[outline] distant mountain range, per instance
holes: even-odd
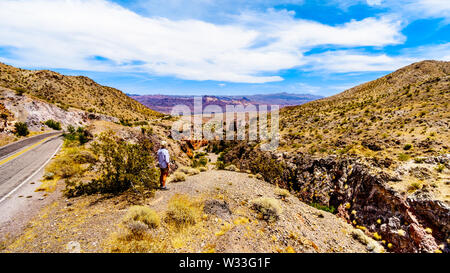
[[[256,106],[261,105],[278,105],[281,107],[300,105],[315,100],[323,98],[324,97],[308,94],[300,94],[278,93],[276,94],[263,94],[244,96],[214,96],[208,95],[202,96],[203,102],[203,107],[210,105],[219,105],[225,112],[225,105],[241,105],[246,106],[252,104]],[[182,104],[189,106],[192,112],[194,107],[194,96],[156,95],[144,95],[126,94],[137,101],[153,110],[163,113],[169,114],[171,111],[173,106]]]

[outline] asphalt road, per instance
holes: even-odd
[[[62,142],[62,138],[54,135],[57,135],[61,133],[53,133],[42,135],[19,142],[7,146],[0,149],[0,203],[6,199],[23,184],[40,173],[44,167],[61,146]]]
[[[42,134],[32,137],[16,142],[0,147],[0,159],[30,145],[34,144],[50,136],[61,134],[60,132],[51,132],[53,133],[48,133]]]

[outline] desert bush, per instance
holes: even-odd
[[[14,124],[15,128],[15,134],[18,136],[25,136],[29,135],[29,132],[27,124],[23,122],[18,122]]]
[[[222,161],[218,160],[215,165],[217,166],[215,167],[219,170],[221,170],[225,169],[225,163]]]
[[[401,161],[408,161],[410,158],[411,157],[407,154],[401,153],[398,155],[398,159]]]
[[[125,223],[136,222],[140,222],[144,224],[149,228],[158,228],[160,225],[160,218],[158,214],[153,210],[147,207],[143,206],[132,206],[128,211],[123,220]]]
[[[23,94],[27,92],[24,88],[17,87],[19,88],[14,88],[15,94],[19,96],[23,96]]]
[[[188,172],[189,175],[196,175],[200,173],[200,170],[194,168],[190,168]]]
[[[256,179],[263,180],[263,176],[262,175],[258,173],[258,174],[255,175],[255,177]]]
[[[113,132],[109,131],[100,135],[98,140],[92,144],[91,151],[98,160],[97,166],[100,177],[91,181],[90,183],[66,183],[66,194],[70,196],[75,196],[84,194],[105,193],[111,193],[116,194],[121,193],[131,188],[142,193],[147,190],[152,190],[159,187],[159,173],[155,167],[155,162],[152,154],[152,143],[146,138],[139,139],[137,144],[130,144],[115,136]]]
[[[201,154],[197,154],[193,159],[192,163],[192,167],[194,168],[203,167],[207,165],[208,161],[207,157],[205,155]]]
[[[177,228],[181,228],[186,227],[190,225],[194,225],[196,223],[199,216],[202,210],[186,196],[177,194],[171,198],[168,204],[168,208],[166,212],[165,221],[170,224]]]
[[[205,167],[199,167],[199,171],[202,172],[206,172],[208,169]]]
[[[128,221],[126,224],[126,226],[129,231],[129,232],[128,236],[133,240],[142,240],[147,232],[148,232],[148,226],[142,222],[138,221]]]
[[[92,134],[86,129],[82,127],[78,127],[75,131],[75,127],[71,126],[70,124],[67,128],[67,132],[64,133],[63,136],[65,140],[65,145],[67,146],[71,146],[72,144],[76,144],[83,145],[88,142],[93,138]]]
[[[411,144],[408,144],[404,145],[403,149],[406,151],[411,149],[412,147],[412,145]]]
[[[438,164],[437,168],[436,166],[436,171],[441,173],[442,172],[444,171],[445,167],[445,165],[443,164]]]
[[[234,165],[232,164],[230,165],[225,167],[225,170],[229,171],[233,171],[235,172],[240,170]]]
[[[181,172],[185,174],[189,174],[189,172],[191,168],[187,167],[182,167],[178,170]]]
[[[336,212],[336,208],[334,206],[330,206],[322,205],[318,203],[317,203],[314,202],[309,205],[317,209],[332,213],[334,214]]]
[[[178,171],[176,172],[172,175],[171,180],[173,182],[181,182],[186,180],[186,175],[182,172]]]
[[[44,124],[50,128],[54,129],[55,130],[61,130],[61,126],[60,122],[55,121],[51,119],[49,120],[47,120]]]
[[[270,222],[274,222],[274,221],[278,220],[279,217],[282,211],[282,209],[280,205],[277,200],[272,198],[263,197],[254,200],[251,202],[252,206],[252,210],[253,209],[258,213],[260,218]]]
[[[290,192],[288,190],[279,188],[276,188],[275,193],[278,196],[284,199],[285,198],[289,197],[290,196]]]

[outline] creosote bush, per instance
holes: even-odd
[[[50,128],[56,130],[61,130],[61,126],[60,122],[55,121],[51,119],[49,120],[47,120],[44,124]]]
[[[133,206],[131,207],[130,207],[123,221],[126,223],[135,222],[140,222],[144,224],[149,228],[158,228],[160,225],[160,218],[158,214],[153,210],[147,207],[143,206]]]
[[[83,145],[88,142],[92,140],[93,137],[91,133],[86,129],[82,127],[78,127],[76,130],[75,127],[71,125],[70,124],[67,128],[67,133],[66,131],[63,135],[65,140],[65,145],[68,146],[79,145]]]
[[[258,217],[269,222],[273,222],[279,219],[280,214],[282,213],[282,209],[279,203],[276,199],[264,197],[263,197],[255,199],[251,202],[252,206],[252,210],[253,209],[259,214]]]
[[[18,122],[14,124],[15,128],[15,134],[18,136],[25,136],[29,135],[29,132],[27,124],[23,122]]]
[[[140,138],[136,144],[130,144],[114,135],[112,131],[100,134],[99,139],[91,145],[91,152],[99,159],[95,166],[98,168],[99,178],[95,179],[88,183],[79,183],[71,181],[66,181],[66,195],[71,196],[76,196],[84,194],[107,193],[118,194],[132,188],[136,191],[143,193],[148,190],[153,190],[159,187],[159,173],[155,167],[155,161],[152,154],[152,143],[144,137]]]

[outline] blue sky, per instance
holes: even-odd
[[[411,63],[427,59],[450,60],[450,0],[333,0],[329,1],[319,0],[194,0],[190,1],[172,0],[1,0],[0,5],[0,61],[15,66],[31,69],[50,69],[68,75],[85,75],[102,84],[118,88],[127,93],[144,94],[193,94],[238,95],[275,92],[308,93],[326,96],[334,94],[356,85],[379,77]]]

